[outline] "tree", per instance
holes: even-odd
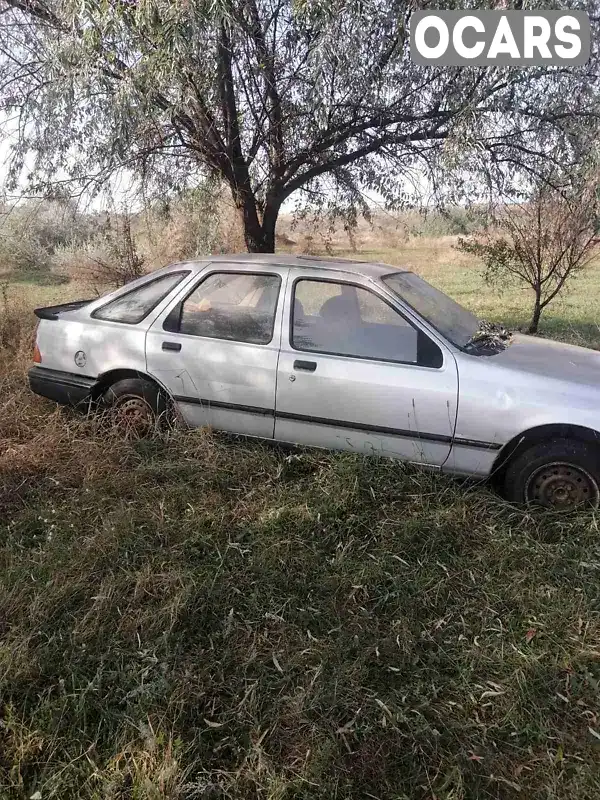
[[[408,200],[424,183],[439,196],[453,176],[452,190],[473,195],[483,185],[468,178],[475,170],[506,179],[519,170],[536,175],[551,146],[565,168],[577,159],[578,149],[598,132],[597,52],[585,68],[439,68],[414,65],[407,50],[412,0],[0,0],[0,109],[17,127],[10,177],[14,186],[25,176],[34,191],[43,192],[61,182],[90,190],[121,169],[162,191],[176,189],[204,175],[218,176],[228,185],[243,222],[246,245],[250,251],[272,251],[280,206],[291,196],[352,221],[365,204],[363,191],[376,191],[390,206]],[[587,3],[596,30],[599,26],[598,0]],[[456,3],[456,8],[487,7],[489,3]],[[578,0],[562,4],[579,8]]]
[[[113,214],[109,214],[101,227],[101,233],[104,245],[104,252],[102,256],[89,256],[93,266],[89,273],[94,282],[102,286],[109,286],[120,287],[140,277],[144,274],[145,259],[137,249],[132,232],[132,216],[128,208],[124,206],[119,210],[115,209]]]
[[[540,180],[527,201],[506,204],[500,209],[494,226],[483,233],[467,239],[459,239],[458,248],[482,258],[485,265],[485,278],[491,282],[514,282],[531,288],[534,294],[534,303],[528,333],[537,333],[542,312],[578,272],[588,265],[597,253],[600,242],[600,176],[596,172],[584,182],[561,188],[554,187],[551,178]]]

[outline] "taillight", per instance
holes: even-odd
[[[37,342],[34,347],[33,354],[33,362],[36,363],[42,363],[42,358],[41,353],[37,344]]]

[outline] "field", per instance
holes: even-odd
[[[176,431],[151,441],[125,442],[114,432],[29,395],[24,383],[31,350],[34,305],[86,295],[88,288],[76,282],[50,285],[5,281],[0,298],[0,799],[279,800],[530,798],[540,800],[600,797],[600,535],[595,512],[571,516],[514,509],[486,488],[372,459],[313,451],[290,452],[205,432]],[[453,249],[453,237],[415,237],[394,248],[369,240],[360,243],[358,257],[409,265],[481,316],[524,327],[531,302],[525,290],[494,292],[482,282],[479,266]],[[581,276],[542,319],[541,334],[600,348],[600,263]],[[341,241],[333,251],[351,253]]]

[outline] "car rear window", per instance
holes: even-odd
[[[130,324],[135,324],[140,322],[190,273],[188,270],[169,273],[146,283],[124,294],[95,310],[91,316],[97,319]]]

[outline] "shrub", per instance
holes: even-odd
[[[132,233],[132,216],[129,211],[125,210],[118,215],[108,215],[102,231],[95,241],[95,248],[88,246],[86,252],[89,274],[92,281],[98,286],[119,287],[142,276],[145,272],[145,259],[139,252]]]
[[[484,264],[486,280],[491,283],[512,282],[531,288],[534,296],[532,315],[528,329],[529,333],[537,333],[542,312],[579,272],[591,262],[597,250],[600,219],[600,176],[592,175],[582,184],[559,189],[547,179],[538,181],[527,201],[518,203],[507,203],[498,211],[495,227],[468,239],[459,239],[457,247],[464,252],[480,257]]]
[[[92,232],[92,222],[89,216],[81,213],[71,204],[67,202],[35,200],[0,210],[0,272],[13,273],[13,277],[27,279],[51,272],[53,255],[60,249],[68,246],[79,246],[89,238]]]

